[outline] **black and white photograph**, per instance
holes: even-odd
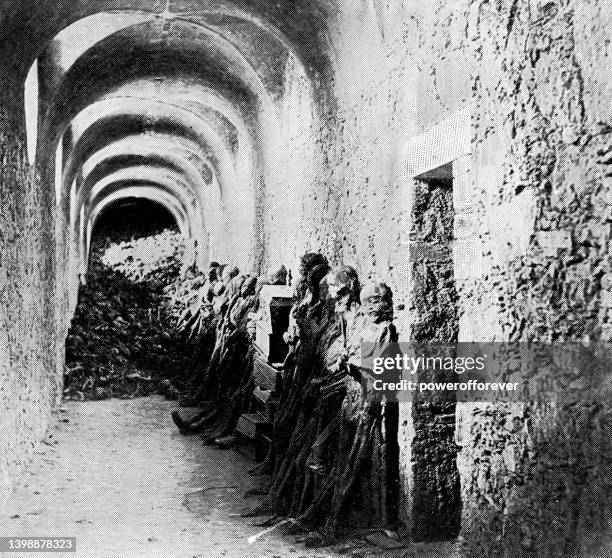
[[[612,558],[612,0],[0,0],[0,556],[115,558]]]

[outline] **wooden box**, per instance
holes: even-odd
[[[270,365],[263,359],[255,356],[253,364],[253,374],[255,385],[264,390],[275,391],[279,383],[280,379],[279,377],[281,373],[275,368]]]
[[[238,432],[249,439],[253,440],[269,426],[269,424],[265,417],[262,416],[258,413],[253,413],[249,414],[242,414],[239,419],[236,428]]]
[[[258,462],[262,461],[265,457],[271,441],[271,433],[272,427],[269,421],[264,417],[258,413],[249,413],[240,415],[236,430],[239,434],[255,442],[255,457]]]

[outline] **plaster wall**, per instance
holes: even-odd
[[[0,223],[0,382],[0,501],[4,500],[22,476],[33,451],[45,432],[51,408],[56,403],[61,392],[61,375],[56,374],[59,370],[58,341],[62,336],[54,322],[56,307],[55,243],[53,224],[55,213],[52,193],[42,188],[40,172],[28,164],[24,123],[10,122],[0,116],[1,127],[0,142],[0,205],[2,212]],[[0,115],[11,103],[0,100]]]
[[[251,176],[256,226],[237,226],[254,244],[253,269],[282,262],[295,269],[299,255],[307,250],[323,251],[333,262],[354,265],[362,278],[387,281],[395,293],[396,319],[403,339],[411,339],[422,317],[414,301],[418,255],[413,242],[417,174],[450,163],[453,182],[453,258],[459,340],[609,341],[612,337],[610,231],[610,177],[597,152],[609,145],[611,132],[610,39],[610,0],[495,0],[422,1],[418,0],[343,0],[327,15],[329,72],[318,74],[298,64],[294,53],[283,57],[282,89],[252,135],[255,144],[249,165],[262,173]],[[609,403],[555,408],[518,407],[458,407],[457,413],[470,429],[460,448],[447,447],[450,459],[456,451],[461,490],[461,533],[464,556],[550,556],[594,552],[601,544],[612,492]],[[2,130],[0,253],[2,284],[0,343],[1,429],[0,496],[15,481],[42,431],[57,389],[65,324],[71,299],[63,290],[71,243],[53,198],[54,171],[36,172],[27,165],[22,89],[4,78],[0,102]],[[418,477],[429,472],[416,444],[426,425],[411,406],[403,406],[401,419],[403,512],[407,527],[418,521]],[[431,130],[441,130],[459,114],[467,114],[468,148],[448,154],[454,144],[442,135],[442,150]],[[428,160],[409,145],[429,146],[443,158]],[[232,214],[239,214],[241,199],[231,198]]]
[[[388,282],[394,291],[401,337],[410,339],[419,316],[409,310],[414,288],[410,237],[415,186],[409,142],[464,111],[468,111],[468,149],[445,159],[453,167],[455,225],[454,252],[460,339],[483,341],[594,341],[610,339],[610,184],[596,154],[610,142],[610,41],[609,2],[474,1],[449,2],[367,2],[342,4],[333,26],[333,78],[329,84],[312,83],[287,63],[282,157],[286,160],[282,182],[272,196],[269,249],[295,264],[304,250],[321,250],[335,263],[355,265],[363,281],[374,278]],[[458,464],[461,479],[464,552],[468,556],[553,555],[596,549],[608,520],[591,505],[605,509],[610,488],[609,403],[550,410],[527,405],[510,408],[458,408],[458,415],[468,415],[471,436],[459,449]],[[418,431],[413,409],[404,407],[402,417],[404,497],[407,524],[414,520],[415,476],[421,466],[413,450]]]

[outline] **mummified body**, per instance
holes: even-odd
[[[233,429],[231,423],[236,421],[234,405],[231,406],[232,412],[228,414],[229,408],[228,400],[234,401],[236,391],[250,375],[249,345],[246,328],[246,319],[255,299],[255,278],[239,276],[228,278],[226,289],[219,289],[214,301],[217,311],[217,320],[211,321],[210,328],[215,328],[214,347],[207,362],[202,362],[197,399],[205,410],[189,421],[185,421],[177,412],[173,413],[173,419],[183,434],[209,431],[209,435],[223,436]],[[202,342],[211,342],[210,330],[206,330]]]
[[[317,502],[305,515],[312,514],[319,506],[329,504],[325,527],[326,534],[333,537],[341,527],[368,527],[393,525],[397,521],[399,485],[399,450],[397,440],[398,416],[398,402],[384,399],[370,388],[373,379],[370,371],[361,366],[361,343],[369,343],[381,348],[397,342],[397,332],[392,322],[393,308],[391,291],[384,283],[367,285],[361,292],[361,329],[353,328],[354,337],[347,342],[347,356],[344,362],[346,391],[338,419],[338,436],[334,466]]]
[[[274,473],[274,478],[279,478],[281,469],[286,469],[290,464],[285,456],[301,411],[303,388],[311,373],[317,341],[329,322],[331,314],[326,292],[320,293],[319,284],[329,269],[326,259],[319,254],[307,253],[301,258],[300,275],[296,287],[296,299],[290,314],[289,328],[284,337],[289,349],[284,365],[285,380],[279,398],[278,410],[274,418],[272,443],[268,455],[262,464],[253,471],[256,474]]]
[[[204,410],[189,421],[184,420],[177,411],[172,414],[173,419],[183,434],[203,433],[206,442],[226,447],[232,446],[236,439],[231,435],[241,414],[248,411],[254,386],[252,376],[253,350],[249,339],[250,317],[257,306],[259,291],[264,284],[284,284],[287,272],[283,265],[265,277],[258,278],[240,276],[237,268],[221,268],[222,274],[219,280],[215,283],[211,306],[212,318],[202,336],[202,343],[214,343],[211,351],[200,351],[210,355],[207,361],[200,362],[196,401]]]
[[[358,301],[359,285],[356,272],[352,268],[343,266],[333,270],[327,278],[330,299],[333,303],[333,315],[320,337],[315,353],[315,363],[304,391],[302,412],[307,436],[296,461],[296,477],[294,481],[294,496],[290,511],[295,516],[302,514],[313,506],[313,501],[318,501],[333,471],[338,455],[336,451],[339,417],[343,398],[346,392],[344,364],[347,354],[347,343],[361,318]],[[306,518],[313,523],[320,523],[320,518],[315,515]]]
[[[296,406],[287,407],[299,413],[282,461],[276,468],[270,498],[275,509],[291,515],[312,526],[322,526],[326,535],[333,539],[342,528],[392,526],[397,518],[399,484],[397,432],[398,422],[398,403],[375,396],[367,387],[372,383],[371,373],[360,366],[360,343],[367,342],[380,346],[398,341],[392,318],[392,300],[390,288],[383,284],[369,285],[364,289],[360,307],[356,295],[358,289],[357,276],[351,268],[342,267],[331,273],[328,279],[335,312],[318,336],[313,360],[305,380],[299,383],[303,391]],[[296,367],[296,378],[301,374],[299,352]],[[307,343],[301,346],[311,354],[312,348]]]
[[[226,447],[233,444],[235,440],[231,435],[236,425],[241,413],[247,411],[250,403],[250,397],[254,388],[252,376],[252,348],[249,343],[247,328],[248,315],[255,301],[255,278],[247,278],[241,285],[240,295],[234,299],[228,307],[227,311],[224,347],[216,370],[217,386],[216,397],[209,407],[215,411],[215,420],[203,431],[206,442],[213,442]]]
[[[397,519],[398,467],[397,428],[398,402],[386,400],[367,388],[373,382],[372,373],[361,366],[361,343],[381,344],[397,342],[397,336],[392,320],[392,298],[390,289],[384,284],[371,284],[361,291],[355,270],[345,265],[330,271],[321,255],[308,254],[302,260],[301,273],[285,339],[290,350],[284,364],[284,380],[277,412],[274,418],[272,442],[268,458],[253,472],[273,474],[267,501],[254,512],[269,511],[290,515],[314,527],[321,527],[330,539],[346,528],[392,526]],[[208,439],[217,443],[233,431],[240,413],[247,412],[254,386],[251,369],[253,355],[249,337],[251,313],[258,306],[254,280],[235,278],[213,300],[217,310],[216,343],[202,378],[200,394],[206,410],[192,421],[176,420],[183,432],[203,432]]]
[[[276,456],[273,480],[270,492],[270,504],[273,509],[296,515],[296,511],[302,504],[302,491],[310,448],[316,436],[318,420],[317,414],[319,385],[312,383],[314,379],[321,376],[321,369],[325,367],[324,359],[330,357],[334,341],[341,336],[341,327],[323,287],[323,292],[317,292],[316,300],[310,297],[311,303],[302,305],[296,317],[300,333],[300,341],[295,356],[295,366],[287,376],[287,389],[283,396],[282,412],[275,419],[274,441]],[[318,285],[314,269],[310,278],[311,285],[308,290]]]

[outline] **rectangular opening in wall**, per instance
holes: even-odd
[[[412,227],[410,233],[411,295],[412,341],[423,343],[453,343],[457,341],[459,328],[458,295],[455,284],[453,254],[455,215],[453,199],[453,168],[451,162],[433,168],[414,177],[414,192],[412,208]],[[413,502],[411,511],[413,539],[423,541],[453,539],[460,530],[461,506],[460,487],[455,439],[455,400],[419,394],[414,399],[412,416],[415,435],[412,447]],[[417,373],[417,382],[443,380],[421,371]]]
[[[457,298],[455,286],[452,248],[454,235],[453,180],[452,165],[449,163],[421,174],[415,177],[415,188],[412,212],[412,227],[410,237],[413,284],[413,314],[417,322],[413,325],[413,341],[433,341],[452,342],[456,340],[458,331]]]

